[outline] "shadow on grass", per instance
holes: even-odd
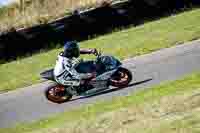
[[[151,78],[149,79],[148,79],[134,83],[130,84],[126,87],[120,88],[115,88],[109,89],[95,93],[90,95],[81,97],[74,99],[70,100],[69,102],[70,102],[83,99],[90,98],[96,96],[98,96],[110,93],[114,92],[119,91],[126,88],[135,86],[143,84],[148,82],[154,79]]]

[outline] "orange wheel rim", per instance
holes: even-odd
[[[53,101],[60,102],[64,101],[64,100],[68,99],[69,96],[60,96],[55,94],[58,93],[65,91],[65,88],[62,86],[54,86],[56,87],[51,88],[48,93],[48,98]]]

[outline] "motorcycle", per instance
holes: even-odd
[[[120,88],[127,87],[130,82],[131,82],[132,78],[132,73],[127,69],[123,67],[122,68],[122,63],[117,59],[115,57],[111,56],[102,55],[100,51],[96,54],[96,58],[95,60],[85,61],[79,61],[78,65],[76,66],[75,67],[76,71],[80,73],[91,73],[95,72],[96,73],[96,77],[94,78],[85,80],[83,84],[78,84],[77,86],[77,80],[71,80],[67,81],[67,85],[64,86],[56,82],[55,77],[54,79],[53,69],[47,70],[41,73],[40,74],[43,79],[54,81],[53,84],[49,85],[45,90],[45,95],[48,100],[55,103],[63,103],[69,101],[74,96],[88,96],[109,89],[109,86],[112,86],[116,88]]]

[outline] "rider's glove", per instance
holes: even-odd
[[[92,55],[93,53],[96,57],[98,54],[98,52],[96,48],[92,49]]]

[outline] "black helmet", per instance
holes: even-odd
[[[80,56],[80,50],[78,45],[76,41],[69,41],[65,43],[64,46],[63,56],[69,58],[76,57],[76,58]]]

